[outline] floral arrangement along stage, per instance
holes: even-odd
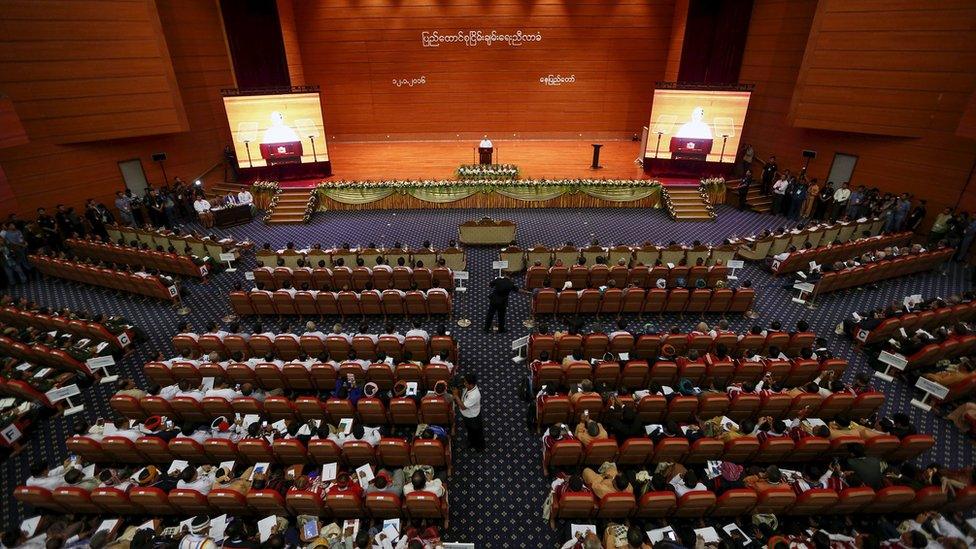
[[[700,181],[700,187],[704,187],[709,190],[713,189],[717,189],[721,188],[724,192],[725,183],[725,179],[722,177],[711,177],[709,178],[702,178]]]
[[[657,180],[641,179],[534,179],[525,180],[511,179],[505,180],[484,178],[461,181],[453,180],[393,180],[371,181],[334,181],[322,182],[317,185],[317,189],[387,189],[404,192],[414,189],[477,187],[483,192],[490,192],[496,188],[503,189],[517,187],[566,187],[582,189],[587,187],[652,188],[661,187]]]
[[[277,181],[256,181],[252,183],[252,192],[262,192],[260,191],[269,192],[280,192],[280,188]]]
[[[460,166],[456,172],[458,179],[463,180],[512,180],[518,178],[519,170],[517,166],[513,164],[469,164]]]
[[[699,186],[699,191],[703,197],[707,199],[712,204],[721,204],[725,202],[726,184],[725,178],[721,177],[711,177],[707,178],[701,178]]]
[[[521,202],[549,202],[565,197],[580,197],[577,203],[581,204],[590,199],[619,203],[632,203],[647,200],[644,205],[656,207],[655,197],[660,197],[660,183],[654,180],[592,179],[479,179],[463,180],[449,179],[427,180],[340,181],[323,181],[315,187],[323,200],[318,203],[324,205],[336,203],[359,206],[394,197],[393,201],[403,208],[405,204],[448,204],[474,197],[476,201],[484,199],[487,203],[500,197]]]
[[[317,209],[318,205],[318,199],[319,193],[316,191],[312,191],[309,193],[309,197],[306,204],[306,208],[303,215],[303,222],[308,223],[314,213]]]
[[[277,181],[256,181],[252,183],[251,189],[254,199],[255,208],[266,210],[262,220],[267,223],[279,201],[279,197],[281,190]]]

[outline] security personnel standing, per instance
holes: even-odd
[[[489,306],[484,327],[484,332],[490,332],[492,328],[493,320],[496,314],[498,318],[498,333],[506,333],[505,323],[509,294],[519,289],[511,279],[511,273],[506,273],[505,275],[494,279],[490,284],[491,292],[489,296]]]
[[[469,448],[480,451],[485,449],[483,420],[480,416],[481,408],[481,397],[480,390],[477,385],[477,375],[470,373],[464,376],[464,387],[463,392],[457,388],[453,389],[454,400],[461,414],[467,432]]]

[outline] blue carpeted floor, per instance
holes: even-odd
[[[460,344],[461,370],[479,373],[489,450],[481,454],[466,451],[463,443],[455,443],[455,473],[450,483],[451,527],[447,540],[474,542],[477,547],[552,547],[557,540],[540,516],[549,483],[541,474],[539,436],[526,429],[525,410],[516,393],[525,367],[511,363],[510,341],[529,332],[521,323],[529,311],[528,296],[514,296],[509,310],[509,334],[485,334],[480,328],[487,305],[487,286],[493,275],[489,263],[497,258],[498,248],[468,248],[469,292],[455,299],[455,318],[472,318],[470,328],[450,327]],[[731,234],[745,235],[784,224],[783,218],[743,212],[719,206],[716,223],[674,223],[660,210],[614,209],[427,210],[318,213],[310,225],[266,226],[258,222],[228,231],[236,238],[248,237],[259,245],[269,241],[276,249],[293,240],[298,247],[317,242],[330,246],[343,243],[389,245],[396,241],[415,246],[428,239],[440,247],[457,236],[457,224],[486,215],[518,222],[518,242],[526,247],[539,242],[552,246],[570,239],[579,246],[596,237],[603,244],[702,240],[714,243]],[[48,306],[67,306],[105,313],[123,313],[148,333],[150,340],[119,365],[122,373],[145,385],[141,364],[157,350],[172,356],[170,341],[178,322],[186,317],[198,331],[229,313],[227,293],[234,282],[244,282],[244,271],[253,267],[253,258],[246,259],[235,274],[221,274],[208,284],[188,283],[190,316],[180,317],[166,304],[49,279],[12,290]],[[946,275],[935,273],[883,282],[878,289],[835,293],[821,298],[815,311],[790,301],[791,294],[780,287],[782,283],[752,265],[739,274],[740,280],[751,279],[758,292],[757,321],[731,316],[732,329],[742,332],[752,325],[780,320],[786,328],[805,318],[819,335],[826,336],[833,352],[851,362],[847,377],[868,367],[847,339],[834,336],[833,327],[852,310],[864,310],[913,294],[944,296],[969,288],[969,268],[953,265]],[[937,436],[938,446],[919,459],[957,466],[974,463],[973,445],[949,423],[931,418],[908,404],[913,393],[899,382],[876,385],[888,395],[883,413],[908,412],[920,430]],[[44,459],[52,463],[65,459],[64,441],[71,423],[60,418],[39,425],[25,451],[2,464],[1,487],[5,496],[26,477],[29,463]],[[113,391],[108,386],[96,386],[82,394],[87,420],[109,415],[108,399]],[[697,318],[645,317],[642,330],[662,330],[675,323],[687,331],[697,322]],[[24,507],[8,496],[1,503],[4,522],[9,525],[26,516]],[[610,331],[606,318],[601,322],[591,321],[585,329]],[[381,330],[381,320],[369,322],[375,331]],[[299,331],[297,320],[290,327]]]

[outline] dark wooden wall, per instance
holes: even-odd
[[[905,31],[900,41],[886,41],[888,50],[854,52],[875,40],[868,28],[824,49],[817,32],[811,33],[817,18],[821,28],[835,28],[833,1],[799,0],[756,0],[739,81],[756,85],[741,142],[753,144],[760,155],[776,154],[781,166],[797,168],[802,165],[801,150],[814,149],[819,157],[811,163],[811,176],[826,177],[835,152],[858,155],[859,159],[851,183],[875,186],[894,193],[909,192],[928,200],[930,216],[941,207],[957,203],[976,159],[976,142],[955,133],[966,100],[972,92],[976,70],[969,68],[952,79],[939,77],[925,82],[927,75],[938,73],[935,67],[962,61],[939,60],[932,66],[916,65],[896,81],[888,79],[896,89],[891,93],[863,85],[892,72],[907,59],[923,59],[897,49],[898,44],[908,48],[913,31]],[[881,120],[864,109],[848,110],[841,99],[856,95],[889,99],[888,108],[893,116],[899,115],[899,104],[910,110],[912,105],[895,102],[894,98],[931,97],[931,93],[942,94],[953,107],[932,113],[941,123],[911,130],[917,137],[854,133],[853,129],[885,133]],[[897,8],[921,10],[913,14],[920,24],[941,18],[925,11],[940,12],[945,3],[889,2],[858,0],[839,4],[873,10],[871,17],[858,17],[862,22],[875,21],[874,28],[885,28],[889,16],[907,25],[912,21],[892,12]],[[976,209],[976,184],[961,198],[963,208]],[[970,10],[962,10],[959,15],[970,17],[969,41],[976,42]],[[805,66],[809,76],[804,82],[798,82]],[[810,75],[830,75],[829,82],[820,80],[821,76],[811,79]],[[841,21],[850,20],[846,12],[839,12]],[[959,44],[958,36],[947,40],[948,44]],[[961,82],[969,86],[959,97]],[[821,67],[818,63],[831,63],[833,68]],[[835,52],[835,48],[844,48],[846,53]],[[819,128],[803,127],[815,123]]]
[[[158,111],[149,108],[144,122],[134,123],[132,113],[140,110],[143,98],[151,106],[158,94],[139,94],[132,104],[107,95],[79,102],[61,98],[42,109],[29,98],[17,100],[23,89],[70,90],[72,84],[89,85],[81,73],[69,73],[72,79],[52,83],[49,63],[59,58],[80,56],[87,48],[58,48],[58,53],[50,53],[52,61],[36,60],[24,66],[37,68],[15,72],[18,83],[0,82],[0,93],[10,93],[14,108],[26,128],[31,142],[0,149],[0,166],[8,181],[11,198],[0,201],[0,215],[12,211],[30,215],[36,207],[62,203],[79,206],[90,197],[110,202],[116,190],[125,188],[116,162],[141,157],[150,183],[162,184],[162,173],[149,157],[153,152],[164,151],[170,156],[166,164],[167,176],[195,177],[220,160],[223,146],[230,139],[218,90],[235,85],[222,32],[218,7],[214,1],[168,0],[152,3],[155,15],[147,18],[158,20],[158,32],[139,41],[155,54],[136,63],[126,59],[127,38],[117,42],[106,36],[93,36],[92,24],[83,18],[72,19],[73,9],[85,15],[111,9],[116,16],[145,15],[146,1],[112,2],[55,2],[66,20],[56,25],[27,21],[28,27],[41,34],[33,39],[43,43],[45,35],[55,42],[66,35],[91,36],[85,43],[94,45],[94,52],[120,51],[121,60],[109,60],[99,57],[81,64],[105,78],[117,79],[139,86],[138,70],[157,75],[170,66],[178,89],[180,104]],[[72,121],[76,113],[83,120],[91,115],[88,104],[110,118],[117,114],[119,125],[129,131],[141,124],[150,124],[135,137],[79,143],[64,143],[64,128],[89,128],[85,140],[106,130],[95,125],[76,127]],[[8,27],[19,28],[8,17],[29,12],[25,2],[0,2],[0,16]],[[173,111],[184,113],[185,123],[175,125]],[[141,32],[149,32],[142,18],[132,24]],[[166,50],[151,50],[159,44],[165,44]],[[3,70],[4,79],[13,77],[9,71]],[[123,38],[127,32],[116,30]]]

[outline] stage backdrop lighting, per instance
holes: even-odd
[[[644,154],[645,158],[681,159],[731,163],[735,161],[739,145],[742,127],[748,107],[751,91],[729,91],[657,89],[654,94],[647,144]]]
[[[223,98],[225,108],[234,143],[238,163],[242,168],[301,163],[324,162],[329,160],[319,95],[318,93],[285,93],[270,95],[250,95],[228,96]]]

